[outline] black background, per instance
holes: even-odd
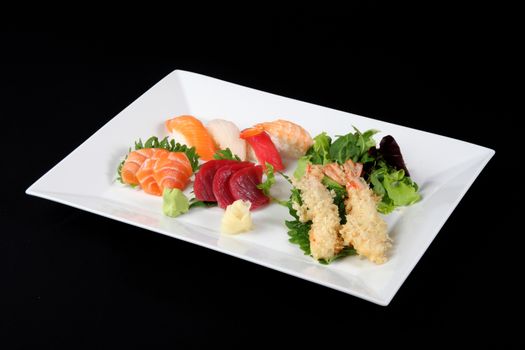
[[[22,348],[37,345],[46,348],[140,347],[159,345],[198,347],[205,344],[278,345],[282,336],[296,345],[321,340],[325,347],[350,347],[361,341],[369,345],[402,343],[422,337],[426,344],[466,342],[518,344],[520,323],[510,319],[523,311],[519,244],[522,189],[520,171],[518,94],[521,81],[517,24],[506,11],[466,12],[455,17],[440,16],[428,23],[424,10],[411,22],[393,20],[389,11],[371,5],[366,21],[355,11],[346,16],[321,15],[274,16],[239,20],[180,20],[167,28],[85,31],[63,28],[58,33],[8,30],[1,33],[1,109],[3,143],[0,254],[0,348]],[[372,303],[219,253],[55,203],[24,195],[26,188],[137,97],[174,69],[185,69],[270,92],[479,144],[496,150],[496,154],[473,185],[388,307],[377,306]]]

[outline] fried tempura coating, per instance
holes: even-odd
[[[344,245],[352,245],[356,250],[358,254],[366,257],[374,263],[381,264],[387,261],[387,252],[391,246],[391,240],[387,232],[387,224],[376,210],[377,198],[366,184],[362,187],[348,187],[348,198],[346,201],[346,218],[347,222],[342,227],[340,232],[344,240]]]
[[[301,192],[302,205],[296,208],[301,221],[305,222],[311,220],[312,224],[309,234],[311,255],[316,259],[329,259],[333,257],[343,248],[342,243],[342,239],[339,234],[340,226],[340,220],[337,207],[333,202],[333,195],[321,182],[319,175],[318,169],[311,169],[299,180],[294,180],[294,184]]]

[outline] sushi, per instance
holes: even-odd
[[[212,138],[202,123],[194,117],[189,115],[182,115],[166,121],[166,126],[168,130],[172,135],[175,140],[190,147],[195,147],[198,155],[204,160],[211,160],[217,149]]]
[[[285,169],[280,155],[276,147],[267,133],[260,128],[249,128],[241,131],[240,137],[246,140],[247,142],[253,150],[258,161],[262,166],[265,171],[266,169],[266,162],[272,165],[275,171],[281,171]]]
[[[256,124],[253,128],[258,128],[263,130],[269,134],[276,147],[283,157],[298,158],[304,155],[308,149],[312,146],[313,142],[312,138],[308,132],[301,126],[286,120],[279,119],[271,122],[267,122]]]
[[[246,160],[246,141],[239,137],[240,131],[236,125],[232,122],[220,119],[216,119],[211,121],[207,124],[207,130],[211,135],[216,144],[220,149],[224,149],[228,148],[243,161]]]

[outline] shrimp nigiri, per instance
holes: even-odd
[[[212,137],[217,145],[220,149],[224,149],[228,148],[243,161],[246,159],[246,141],[240,138],[240,131],[238,127],[232,122],[220,119],[216,119],[211,121],[207,124],[207,128]]]
[[[168,130],[172,135],[174,139],[181,143],[188,145],[190,147],[195,147],[198,155],[204,160],[212,160],[216,150],[214,142],[212,138],[202,123],[194,117],[189,115],[181,115],[183,116],[176,117],[166,121],[166,126]]]
[[[267,132],[281,155],[294,158],[298,158],[304,155],[309,148],[314,143],[309,133],[302,127],[290,121],[280,119],[275,121],[256,124],[254,127],[259,128]]]

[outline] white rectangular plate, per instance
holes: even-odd
[[[71,206],[222,252],[383,305],[388,304],[470,186],[495,152],[490,149],[461,141],[275,95],[189,72],[177,70],[168,75],[121,112],[26,190],[27,193]],[[387,216],[390,236],[395,240],[389,262],[378,266],[358,256],[349,257],[325,266],[304,255],[298,246],[289,243],[284,220],[289,218],[286,208],[273,204],[266,208],[253,212],[255,229],[248,233],[230,237],[219,234],[220,221],[223,211],[218,208],[197,208],[175,219],[163,216],[161,209],[161,199],[124,186],[115,181],[117,165],[136,139],[144,140],[153,135],[167,136],[163,121],[181,114],[192,114],[205,122],[215,118],[223,118],[233,121],[242,129],[257,123],[282,118],[296,122],[306,128],[313,136],[323,131],[333,136],[351,131],[353,125],[361,130],[372,129],[382,130],[376,140],[387,134],[393,135],[399,143],[413,178],[420,186],[423,200],[415,205]],[[277,197],[288,198],[288,186],[282,179],[275,190]],[[288,172],[293,172],[294,164],[288,164]]]

